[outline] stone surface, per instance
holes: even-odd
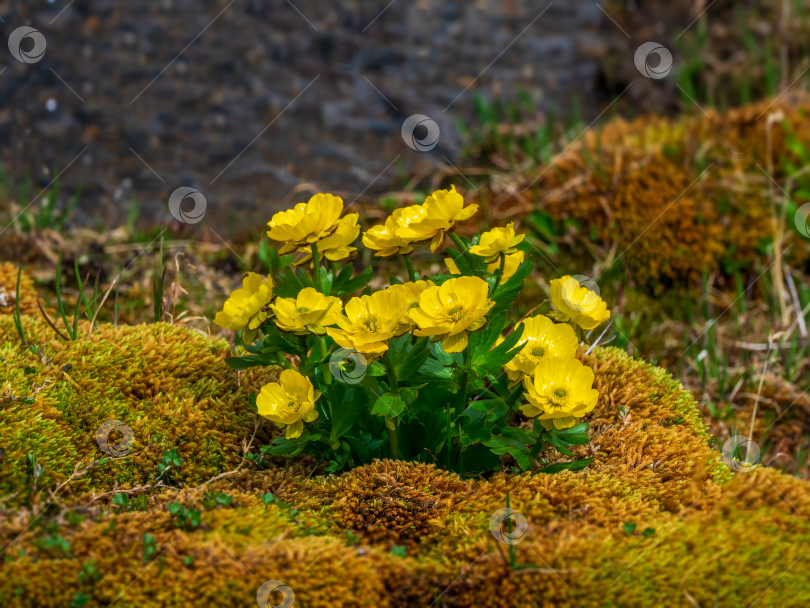
[[[166,223],[171,220],[166,201],[175,187],[192,186],[206,194],[209,221],[228,220],[234,210],[277,209],[294,199],[291,189],[304,181],[319,189],[339,192],[349,202],[364,191],[400,186],[403,172],[457,160],[460,144],[455,122],[472,120],[474,95],[512,97],[525,90],[541,110],[580,97],[585,112],[591,114],[600,61],[593,51],[606,34],[604,18],[596,3],[584,0],[555,3],[438,0],[321,3],[315,0],[286,1],[168,0],[146,4],[93,0],[71,2],[0,2],[0,29],[4,42],[18,26],[29,25],[43,33],[48,47],[41,61],[25,64],[4,53],[0,86],[2,148],[7,172],[19,180],[28,170],[35,179],[35,194],[57,175],[68,192],[82,183],[85,194],[78,219],[88,222],[101,213],[109,223],[125,220],[132,197],[140,201],[142,223]],[[421,113],[436,121],[441,131],[436,148],[420,153],[406,146],[399,132],[404,119]]]

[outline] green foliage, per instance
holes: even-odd
[[[201,525],[202,519],[202,515],[201,511],[195,508],[186,506],[177,501],[167,504],[167,508],[174,518],[178,527],[189,532]]]
[[[158,550],[157,538],[148,532],[143,535],[143,562],[146,563],[150,562],[155,556]]]
[[[31,233],[46,230],[52,230],[56,232],[62,232],[74,213],[82,193],[81,185],[66,203],[61,202],[61,191],[58,177],[53,180],[46,190],[32,197],[32,182],[30,175],[26,175],[17,188],[17,204],[22,210],[14,216],[14,221],[23,232]],[[13,196],[12,192],[13,188],[9,176],[0,167],[0,199],[9,199]]]
[[[157,480],[162,480],[167,482],[172,478],[174,473],[182,464],[183,460],[175,448],[170,449],[165,451],[163,457],[157,465]]]
[[[246,370],[256,367],[282,368],[279,388],[250,397],[250,407],[273,421],[274,417],[260,401],[274,399],[272,407],[284,409],[298,397],[282,402],[284,374],[311,385],[317,400],[301,393],[307,404],[292,416],[274,418],[288,431],[245,458],[262,467],[273,457],[293,458],[305,453],[326,464],[326,472],[334,473],[385,458],[439,464],[464,476],[477,476],[515,463],[523,470],[532,470],[540,454],[551,448],[572,457],[569,447],[588,443],[586,423],[564,431],[547,431],[539,424],[523,429],[524,390],[519,378],[505,376],[505,368],[526,345],[525,325],[516,320],[515,304],[534,269],[530,246],[510,228],[482,237],[479,233],[469,239],[450,230],[440,235],[457,246],[446,250],[460,274],[416,272],[412,258],[405,256],[406,279],[388,275],[389,290],[370,287],[375,272],[371,264],[355,275],[353,264],[326,259],[312,265],[308,260],[319,260],[318,241],[293,247],[308,254],[303,267],[278,263],[283,259],[274,248],[262,244],[262,256],[269,264],[272,292],[263,273],[260,278],[268,291],[251,293],[250,298],[262,298],[240,322],[254,318],[242,330],[243,351],[226,360],[233,369]],[[369,309],[369,324],[352,330],[366,336],[361,339],[345,330],[343,339],[332,332],[339,316],[319,324],[282,319],[291,305],[296,316],[314,312],[297,298],[305,289],[316,306],[336,306],[335,299],[349,311],[352,304]],[[436,323],[460,314],[459,330],[421,331],[411,316],[415,307],[424,314],[423,290],[442,290],[449,284],[460,290],[455,311],[450,305]],[[552,464],[544,471],[577,470],[591,461],[583,458],[577,462]],[[246,302],[244,289],[233,301],[232,313]],[[520,262],[506,271],[507,258]],[[380,321],[392,312],[396,313],[395,321]],[[479,307],[464,311],[468,301]],[[344,348],[347,342],[361,351]]]
[[[218,506],[230,506],[233,500],[233,496],[232,496],[220,491],[221,492],[208,492],[204,494],[202,501],[204,507],[209,510],[216,508]]]

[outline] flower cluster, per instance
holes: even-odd
[[[568,446],[587,442],[586,424],[579,422],[597,403],[593,372],[575,357],[585,333],[610,318],[604,300],[570,276],[550,281],[552,310],[511,323],[508,316],[533,268],[524,234],[516,234],[513,222],[467,239],[455,231],[458,224],[471,218],[478,209],[453,188],[434,192],[421,203],[397,209],[382,224],[366,230],[361,237],[367,255],[373,253],[393,276],[399,261],[405,263],[406,279],[392,278],[384,288],[371,289],[374,270],[369,264],[357,275],[351,259],[361,254],[355,244],[360,236],[357,213],[343,214],[343,200],[330,194],[320,194],[272,216],[266,235],[277,244],[271,253],[269,276],[248,272],[213,321],[225,329],[240,331],[244,353],[228,360],[236,370],[258,365],[281,367],[279,379],[264,386],[252,401],[259,415],[284,428],[284,434],[254,457],[258,461],[268,455],[289,456],[307,452],[329,463],[328,470],[335,471],[385,456],[435,463],[469,474],[499,468],[503,457],[510,457],[525,469],[534,466],[540,453],[551,445],[569,455]],[[417,270],[414,258],[421,244],[434,254],[445,247],[448,235],[454,244],[444,259],[449,274],[427,275]],[[536,419],[532,430],[519,423],[525,418]]]

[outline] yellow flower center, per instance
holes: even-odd
[[[568,396],[568,391],[566,387],[557,387],[551,392],[550,399],[552,406],[559,408],[561,408],[565,406]]]
[[[537,345],[532,348],[531,353],[532,357],[540,358],[544,356],[545,352],[545,350],[543,346]]]
[[[363,326],[367,329],[372,332],[377,332],[377,315],[370,315],[366,317],[361,321]]]
[[[304,314],[309,313],[312,311],[308,308],[302,307],[300,307],[296,309],[298,314]]]
[[[456,322],[460,320],[464,317],[464,307],[461,305],[456,305],[449,309],[447,313],[450,319]]]

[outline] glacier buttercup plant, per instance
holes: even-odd
[[[338,471],[385,457],[435,463],[468,476],[499,469],[509,462],[527,470],[538,465],[538,456],[552,446],[570,456],[569,446],[588,443],[586,416],[599,400],[592,371],[575,357],[584,334],[610,317],[605,301],[570,277],[551,280],[551,310],[513,322],[509,313],[534,267],[522,234],[516,233],[513,223],[465,239],[454,228],[476,215],[478,205],[465,203],[462,194],[453,189],[435,191],[422,203],[397,209],[379,225],[368,228],[360,237],[359,214],[343,214],[343,200],[322,192],[288,210],[273,215],[266,234],[275,244],[270,275],[248,273],[213,321],[225,329],[239,331],[244,352],[227,360],[232,367],[273,366],[281,369],[278,381],[266,384],[251,400],[258,414],[284,431],[260,452],[289,458],[305,453],[327,463],[327,471]],[[361,253],[357,240],[372,258],[391,268],[399,262],[406,273],[390,278],[387,286],[372,290],[373,263],[356,275],[352,259]],[[443,256],[447,274],[427,274],[417,269],[411,256],[420,249]],[[582,468],[590,459],[555,464],[552,470]]]

